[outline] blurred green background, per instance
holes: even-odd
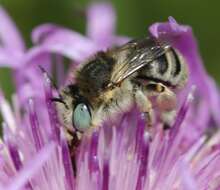
[[[184,23],[192,26],[197,37],[199,44],[202,56],[209,73],[220,83],[220,62],[219,64],[220,56],[220,45],[219,41],[220,27],[218,20],[220,17],[220,1],[218,0],[207,1],[197,0],[138,0],[112,0],[112,4],[115,6],[117,13],[117,33],[133,37],[143,36],[146,32],[148,26],[154,22],[159,21],[165,21],[170,15],[176,18],[180,23]],[[6,9],[17,24],[17,25],[24,37],[28,46],[31,46],[30,37],[31,30],[36,26],[43,23],[50,22],[62,25],[69,28],[79,31],[83,33],[85,28],[85,20],[79,13],[92,1],[82,0],[14,0],[0,0],[0,4]],[[12,90],[12,84],[10,81],[10,71],[6,69],[0,69],[0,84],[8,96]]]

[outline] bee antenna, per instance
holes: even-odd
[[[69,109],[67,105],[63,100],[63,98],[61,94],[60,94],[57,86],[54,80],[53,79],[44,68],[40,65],[38,65],[39,68],[42,73],[47,75],[47,76],[50,81],[53,88],[56,89],[56,90],[58,93],[59,98],[52,98],[53,100],[51,101],[63,103],[67,109]]]
[[[55,88],[58,92],[58,88],[54,80],[53,79],[44,68],[40,65],[38,65],[39,68],[42,73],[47,75],[47,76],[51,83],[54,89]]]
[[[53,97],[55,98],[51,98],[51,99],[52,102],[56,102],[64,104],[65,108],[68,109],[69,109],[68,105],[65,103],[67,102],[65,102],[60,98]]]

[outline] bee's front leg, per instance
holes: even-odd
[[[78,148],[81,142],[81,133],[77,132],[78,131],[73,131],[67,130],[68,136],[69,136],[67,140],[68,140],[68,146],[69,150],[72,163],[72,165],[75,178],[77,174],[77,159],[76,159],[78,152]]]
[[[135,93],[135,100],[138,107],[143,114],[144,112],[144,114],[146,118],[146,130],[150,132],[151,134],[152,130],[153,114],[152,106],[151,102],[147,97],[141,90],[137,90]]]

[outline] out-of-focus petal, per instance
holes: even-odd
[[[93,54],[99,50],[101,50],[101,48],[99,47],[93,42],[89,39],[83,36],[76,32],[71,31],[67,29],[62,29],[64,28],[53,26],[57,28],[52,31],[48,33],[44,31],[48,31],[53,29],[52,25],[51,24],[49,29],[45,25],[45,28],[40,29],[39,27],[38,33],[36,30],[35,36],[35,40],[39,40],[41,37],[42,39],[45,34],[47,36],[41,41],[40,45],[36,46],[29,51],[26,57],[25,63],[26,62],[30,62],[34,58],[39,55],[43,53],[56,53],[67,57],[73,60],[81,62],[82,61],[89,56]]]
[[[16,130],[16,124],[15,120],[14,115],[9,104],[5,99],[3,94],[1,90],[0,93],[0,107],[1,115],[3,116],[4,120],[7,124],[7,125],[14,134]]]
[[[87,12],[87,35],[93,40],[99,44],[101,44],[104,46],[108,46],[112,44],[113,42],[113,37],[115,30],[115,26],[116,18],[114,10],[111,4],[107,3],[96,3],[98,4],[93,4],[88,7]]]
[[[220,124],[220,110],[219,112],[220,104],[220,100],[219,96],[220,94],[218,88],[216,87],[216,83],[214,82],[212,78],[209,77],[208,81],[207,79],[208,87],[207,91],[210,92],[210,97],[209,97],[211,105],[207,105],[210,106],[212,108],[211,111],[213,115],[215,121],[219,124]]]
[[[116,45],[122,45],[130,41],[131,39],[131,38],[123,36],[116,36],[114,41]]]
[[[59,27],[53,24],[44,24],[42,25],[41,25],[37,27],[33,30],[31,35],[33,43],[37,43],[36,44],[43,42],[46,37],[54,32],[56,32],[56,31],[58,28]]]
[[[23,60],[23,62],[25,65],[15,72],[14,73],[13,77],[14,77],[17,94],[22,105],[24,105],[30,97],[35,98],[43,98],[43,93],[42,95],[43,87],[42,83],[43,84],[41,75],[40,70],[38,66],[40,65],[46,69],[47,71],[51,73],[51,56],[47,55],[49,54],[43,53],[37,56],[29,62],[28,63]]]
[[[14,68],[12,69],[19,67],[20,63],[20,61],[19,60],[15,60],[13,56],[11,55],[14,53],[9,50],[5,49],[1,47],[0,48],[0,67],[5,67]]]
[[[17,51],[24,52],[25,48],[25,46],[20,34],[15,25],[12,21],[9,16],[6,12],[1,6],[0,9],[0,38],[3,46]]]

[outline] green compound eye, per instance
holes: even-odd
[[[82,131],[82,132],[87,130],[90,126],[91,119],[91,115],[89,109],[86,104],[82,103],[78,104],[75,108],[73,112],[72,121],[74,126],[77,130]]]

